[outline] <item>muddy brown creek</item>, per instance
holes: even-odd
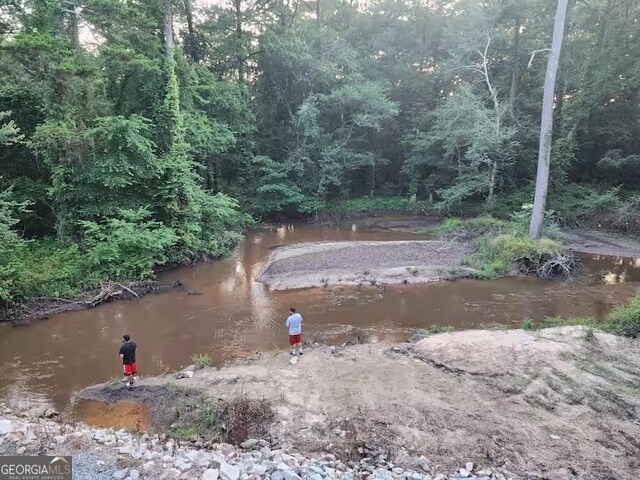
[[[527,318],[539,320],[549,316],[604,316],[613,305],[624,301],[637,292],[640,279],[640,259],[600,256],[583,256],[580,275],[573,281],[542,281],[528,277],[507,278],[494,281],[463,280],[423,285],[390,286],[383,290],[375,287],[314,289],[272,292],[254,279],[273,248],[281,245],[312,241],[357,240],[408,240],[425,238],[401,229],[404,219],[395,218],[325,227],[306,225],[291,225],[270,229],[260,228],[248,232],[244,241],[228,258],[169,271],[161,275],[161,281],[170,282],[179,278],[184,284],[184,290],[148,296],[133,302],[115,302],[96,309],[72,312],[23,326],[0,325],[0,395],[15,403],[53,403],[59,410],[68,407],[71,392],[92,384],[107,381],[122,374],[118,353],[122,333],[130,333],[138,345],[138,360],[142,375],[158,374],[190,364],[193,354],[208,353],[216,366],[263,351],[287,348],[287,337],[283,322],[289,306],[296,306],[305,318],[305,340],[338,344],[357,336],[367,336],[369,340],[406,340],[415,330],[435,324],[451,325],[459,329],[474,328],[496,324],[519,325]]]

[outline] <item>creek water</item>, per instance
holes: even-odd
[[[130,333],[138,345],[138,360],[142,375],[154,375],[188,365],[193,354],[210,354],[215,366],[259,352],[287,348],[287,336],[283,323],[289,307],[296,306],[305,319],[304,339],[337,344],[362,334],[373,340],[406,340],[415,330],[436,324],[451,325],[459,329],[474,328],[496,324],[519,325],[527,318],[538,320],[551,316],[605,316],[612,306],[622,302],[637,293],[640,280],[640,259],[604,256],[582,256],[582,268],[577,278],[570,281],[543,281],[529,277],[517,277],[488,281],[462,280],[424,285],[403,285],[378,288],[333,288],[272,292],[254,280],[273,248],[281,245],[312,241],[349,240],[406,240],[426,238],[402,229],[409,223],[413,228],[426,220],[397,218],[341,224],[336,226],[291,225],[249,231],[244,241],[228,258],[164,272],[160,278],[165,283],[179,278],[186,285],[184,290],[148,296],[136,301],[111,303],[99,308],[73,312],[23,326],[0,325],[0,395],[15,403],[53,403],[59,410],[68,407],[71,392],[95,383],[104,382],[122,374],[118,351],[123,333]]]

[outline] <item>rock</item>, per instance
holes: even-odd
[[[239,445],[242,447],[242,448],[247,450],[252,449],[258,445],[259,441],[256,439],[249,439]]]
[[[471,476],[471,475],[470,471],[465,468],[460,468],[459,470],[459,474],[461,478],[467,478]]]
[[[181,473],[178,469],[174,468],[169,468],[169,469],[165,471],[161,477],[163,479],[175,479],[179,477]]]
[[[154,469],[156,465],[155,462],[151,461],[147,461],[149,462],[144,463],[142,467],[145,472],[148,472]]]
[[[16,454],[19,455],[23,455],[25,453],[26,449],[26,447],[22,446],[23,447],[19,447],[16,451]]]
[[[325,474],[331,478],[335,478],[336,475],[335,470],[335,469],[328,467],[324,467],[324,470]]]
[[[211,462],[209,456],[205,452],[198,450],[191,450],[186,453],[186,458],[187,457],[189,461],[200,468],[204,468],[209,467]]]
[[[267,467],[263,465],[254,465],[252,469],[252,473],[257,475],[261,477],[261,476],[265,475],[266,471],[267,471]]]
[[[123,455],[130,455],[133,453],[133,449],[131,445],[126,445],[124,446],[118,447],[118,453],[122,454]]]
[[[219,471],[216,469],[209,469],[205,470],[201,478],[201,480],[218,480],[219,475]]]
[[[323,469],[314,465],[309,465],[308,470],[312,475],[319,475],[322,477],[326,476],[325,475],[325,473]]]
[[[430,472],[430,465],[426,457],[422,456],[418,458],[417,462],[418,466],[420,466],[421,469],[427,472]]]
[[[402,475],[404,473],[404,469],[397,467],[396,467],[392,469],[393,473],[397,475]]]
[[[117,480],[123,480],[127,476],[129,469],[127,468],[119,470],[115,471],[112,475],[112,479],[113,478]]]
[[[350,472],[345,472],[340,476],[340,480],[353,480],[353,474]]]
[[[220,465],[220,476],[222,480],[238,480],[240,476],[240,470],[237,466],[231,465],[225,462]]]
[[[283,471],[277,470],[270,475],[270,479],[273,480],[284,480],[284,476],[282,472]]]
[[[139,471],[135,469],[131,469],[128,477],[131,480],[139,480],[140,476],[140,475]]]
[[[465,466],[465,469],[470,472],[472,472],[474,467],[474,466],[473,462],[467,462]]]
[[[51,408],[44,409],[43,416],[47,418],[52,418],[58,416],[59,416],[59,412]]]
[[[293,470],[288,470],[284,472],[284,479],[287,480],[301,480],[300,476],[296,474]]]
[[[178,458],[174,463],[175,468],[176,468],[182,472],[189,470],[192,466],[192,464],[188,461],[187,461],[182,458]]]
[[[61,444],[65,442],[66,438],[66,436],[61,435],[58,435],[54,436],[54,441],[55,439],[56,443]]]
[[[290,467],[285,463],[284,462],[280,462],[277,466],[277,470],[284,471],[289,470]]]
[[[386,480],[393,480],[393,477],[391,473],[387,470],[382,468],[379,468],[374,470],[373,478],[375,479]]]

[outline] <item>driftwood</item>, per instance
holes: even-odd
[[[539,267],[536,274],[541,278],[550,278],[558,276],[561,276],[565,278],[569,278],[575,268],[575,259],[570,255],[556,253],[552,258],[548,260]]]
[[[125,291],[137,298],[139,298],[139,295],[131,289],[119,283],[112,282],[108,282],[103,284],[101,289],[99,293],[86,303],[91,306],[97,306],[116,298],[121,297]]]

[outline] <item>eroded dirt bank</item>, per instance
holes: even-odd
[[[421,455],[448,472],[468,461],[499,468],[513,479],[635,479],[640,466],[640,342],[575,327],[564,327],[528,333],[521,330],[501,331],[471,331],[437,335],[409,345],[364,344],[339,348],[319,346],[307,350],[297,365],[290,365],[287,353],[258,356],[255,360],[226,368],[196,370],[192,377],[177,380],[174,375],[144,379],[142,387],[166,386],[168,396],[179,385],[208,393],[211,397],[230,401],[240,396],[269,401],[275,416],[268,435],[276,445],[313,455],[326,451],[350,460],[366,451],[384,452],[397,466],[413,465]],[[97,398],[112,398],[112,386],[99,385],[79,394]],[[159,392],[155,387],[152,401],[157,403]]]
[[[474,251],[470,245],[451,241],[359,241],[357,242],[337,242],[305,243],[292,246],[278,248],[270,257],[258,277],[258,281],[268,284],[273,290],[282,290],[339,284],[344,285],[353,285],[389,283],[426,283],[446,279],[472,275],[473,270],[462,265],[465,257]]]

